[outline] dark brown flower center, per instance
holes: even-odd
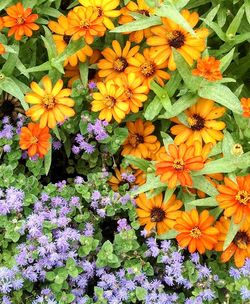
[[[146,10],[137,10],[137,13],[147,16],[150,16],[149,12]]]
[[[235,197],[236,200],[241,204],[248,205],[246,204],[250,203],[250,194],[245,190],[240,190]]]
[[[233,241],[234,244],[236,245],[241,249],[246,249],[247,247],[250,243],[250,239],[249,235],[246,232],[242,231],[238,231]]]
[[[160,208],[156,207],[152,209],[151,211],[151,215],[150,215],[152,223],[153,222],[160,222],[164,220],[165,216],[165,211]]]
[[[201,236],[202,233],[201,232],[199,228],[200,227],[195,227],[191,230],[190,235],[191,237],[197,239]]]
[[[0,100],[0,119],[5,116],[7,116],[11,118],[14,122],[17,119],[18,113],[25,114],[25,112],[22,107],[20,101],[15,97],[7,93],[3,93],[3,95],[1,99]]]
[[[184,45],[185,41],[185,37],[183,33],[180,31],[176,30],[172,32],[169,35],[168,40],[168,44],[172,47],[176,48],[176,49],[180,48]]]
[[[98,12],[98,17],[99,17],[103,16],[103,9],[100,7],[96,7]]]
[[[67,44],[69,44],[71,38],[72,37],[68,35],[64,35],[63,38],[64,42]]]
[[[183,160],[181,159],[178,159],[174,160],[174,161],[173,165],[174,169],[179,170],[183,170],[185,164]]]
[[[188,117],[188,119],[187,119],[190,126],[192,130],[197,131],[199,131],[203,129],[205,125],[205,119],[200,116],[201,115],[196,114],[192,115],[194,116]]]
[[[154,75],[156,70],[155,64],[150,62],[146,62],[144,63],[140,66],[141,72],[145,77],[150,77]]]
[[[134,146],[132,147],[137,147],[139,144],[144,142],[144,139],[142,135],[136,134],[131,134],[129,137],[129,141],[130,145]]]
[[[115,70],[119,72],[123,72],[126,68],[128,65],[127,60],[125,58],[121,57],[120,57],[115,60],[113,65],[114,69]]]

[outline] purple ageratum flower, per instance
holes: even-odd
[[[0,200],[0,213],[1,215],[5,215],[13,211],[15,212],[19,212],[21,211],[23,207],[24,193],[22,190],[16,189],[12,187],[8,189],[7,188],[5,195],[5,199]]]
[[[147,247],[148,245],[149,251],[148,249],[149,256],[152,255],[150,256],[157,257],[159,255],[160,251],[157,244],[155,239],[152,237],[151,237],[146,240]]]
[[[128,194],[126,194],[120,198],[119,201],[122,205],[126,205],[131,199],[131,196]]]
[[[53,149],[56,150],[60,150],[61,146],[62,148],[62,143],[59,141],[53,141],[53,145],[52,143],[53,147]]]
[[[243,300],[249,300],[250,298],[250,290],[245,286],[243,286],[240,291],[241,296]]]
[[[3,151],[7,153],[11,152],[11,146],[7,144],[3,146]]]
[[[191,261],[196,264],[199,264],[200,257],[198,253],[192,253],[191,256]]]
[[[99,191],[95,190],[92,194],[91,199],[94,201],[98,201],[101,197],[101,195]]]
[[[109,136],[105,129],[105,127],[109,124],[105,121],[102,121],[98,119],[97,119],[94,124],[88,123],[87,128],[88,132],[93,135],[94,135],[96,140],[99,141],[106,139]]]
[[[237,269],[233,267],[230,267],[229,271],[229,275],[232,277],[236,280],[241,278],[241,272]]]
[[[85,225],[84,234],[86,236],[93,236],[94,232],[93,224],[89,223],[86,223]]]
[[[2,123],[5,124],[9,124],[10,120],[9,116],[4,116],[2,119]]]
[[[72,152],[74,152],[72,153],[76,155],[80,153],[81,151],[81,150],[78,146],[74,145],[73,145],[71,149]]]
[[[5,295],[2,297],[2,304],[12,304],[12,303],[9,297]]]
[[[200,295],[204,301],[210,301],[216,298],[215,297],[214,291],[213,291],[210,289],[204,289],[201,293]]]
[[[94,90],[97,86],[96,87],[96,82],[92,80],[90,82],[89,80],[88,86],[90,90]]]
[[[117,231],[120,232],[125,230],[129,230],[132,228],[130,227],[132,226],[128,225],[127,220],[128,219],[125,218],[121,219],[117,221],[118,225]]]
[[[78,176],[77,176],[74,181],[75,184],[81,184],[85,181],[84,180],[82,177]]]

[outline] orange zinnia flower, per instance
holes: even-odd
[[[212,226],[214,220],[213,216],[210,216],[208,210],[203,210],[199,215],[196,209],[192,209],[194,210],[182,212],[180,216],[176,220],[176,225],[173,227],[180,233],[176,237],[178,244],[182,247],[188,247],[189,252],[193,253],[197,250],[201,254],[205,253],[205,249],[212,250],[216,244],[218,239],[218,233],[219,233],[218,229]]]
[[[129,73],[136,73],[137,76],[143,79],[145,86],[146,84],[149,89],[150,83],[154,78],[162,87],[164,85],[164,81],[162,80],[166,80],[170,79],[170,75],[165,71],[162,70],[167,67],[167,63],[160,64],[158,59],[157,58],[153,58],[153,51],[147,48],[143,50],[143,55],[139,53],[138,53],[133,57],[127,60],[130,65],[131,66],[127,68],[126,72]]]
[[[8,15],[3,17],[4,25],[6,27],[11,28],[8,33],[8,37],[14,34],[15,39],[17,40],[21,40],[24,35],[30,37],[32,36],[32,31],[40,29],[38,25],[34,23],[38,18],[38,14],[32,14],[32,8],[24,9],[21,3],[20,2],[6,9],[6,11]]]
[[[98,74],[101,77],[106,77],[107,80],[112,79],[116,77],[120,77],[125,73],[127,73],[128,61],[131,57],[132,57],[138,52],[139,48],[139,46],[135,46],[131,48],[131,42],[127,41],[125,46],[123,49],[117,40],[113,40],[115,41],[112,41],[112,45],[113,49],[109,48],[105,48],[102,52],[102,56],[103,55],[105,59],[101,59],[98,63],[97,65],[99,69]]]
[[[243,111],[243,117],[250,118],[250,98],[241,98],[241,104]]]
[[[161,155],[164,160],[156,164],[156,175],[160,175],[161,182],[166,182],[169,188],[174,189],[179,181],[182,186],[187,186],[192,187],[192,179],[190,175],[190,171],[196,171],[201,170],[204,166],[204,161],[202,156],[195,156],[194,153],[195,149],[193,145],[189,147],[185,144],[181,144],[178,148],[175,144],[168,144],[168,152],[165,156]]]
[[[135,13],[140,14],[145,16],[149,16],[154,13],[154,8],[149,7],[144,0],[138,0],[135,2],[131,1],[125,6],[127,7],[122,7],[120,11],[122,15],[119,19],[119,24],[126,24],[131,22],[135,20],[131,15],[131,13]],[[129,32],[124,34],[130,34],[129,37],[129,41],[134,42],[138,44],[141,43],[145,36],[146,39],[152,35],[150,28],[147,29],[134,31],[133,33]]]
[[[250,223],[250,174],[246,176],[240,176],[236,177],[236,182],[233,181],[225,176],[224,181],[225,185],[218,185],[217,188],[220,193],[216,198],[221,208],[224,209],[224,215],[228,217],[234,216],[234,223],[239,224],[245,217]]]
[[[152,36],[147,39],[147,44],[152,47],[155,55],[158,59],[159,64],[168,61],[168,68],[171,70],[176,70],[176,65],[174,60],[173,51],[173,47],[181,54],[190,65],[192,65],[194,60],[197,60],[200,56],[202,51],[204,51],[206,44],[205,40],[208,35],[208,30],[204,28],[199,29],[195,31],[196,35],[194,36],[188,32],[179,25],[175,23],[171,20],[167,18],[161,18],[164,25],[157,26],[151,28]],[[183,10],[181,13],[182,15],[190,25],[192,28],[198,23],[199,19],[199,15],[195,12],[191,13],[187,10]]]
[[[48,127],[40,128],[39,124],[31,123],[29,123],[27,127],[22,127],[21,129],[19,145],[22,150],[28,150],[28,154],[31,158],[37,154],[41,158],[43,158],[45,154],[46,155],[49,150],[50,144],[50,138],[49,129]]]
[[[145,225],[145,230],[149,233],[154,229],[156,229],[158,235],[165,233],[174,227],[176,218],[180,215],[181,211],[179,211],[183,204],[180,200],[176,200],[176,196],[172,195],[170,199],[166,202],[163,201],[163,197],[162,193],[150,199],[147,199],[145,194],[143,193],[136,199],[136,203],[139,208],[136,209],[137,217],[138,215],[140,225],[143,226]]]
[[[215,226],[219,231],[218,243],[215,247],[215,251],[223,251],[221,256],[221,260],[223,263],[228,262],[234,255],[234,262],[237,267],[241,267],[245,264],[245,259],[250,257],[250,230],[249,223],[245,222],[243,226],[239,230],[230,244],[223,252],[224,243],[229,230],[230,224],[230,220],[225,217],[221,217],[219,221],[217,222]]]
[[[97,87],[100,92],[94,92],[93,95],[92,108],[90,109],[94,112],[100,112],[99,117],[100,119],[104,119],[109,122],[112,120],[112,117],[119,123],[124,119],[128,111],[129,107],[128,103],[124,102],[124,98],[123,97],[124,93],[124,89],[116,85],[113,80],[108,80],[106,83],[100,82],[97,83]]]
[[[135,76],[137,75],[133,73],[129,73],[129,74],[123,77],[119,78],[115,78],[114,81],[118,86],[119,87],[123,87],[124,89],[124,101],[129,104],[129,111],[136,113],[138,112],[140,107],[142,107],[143,104],[147,99],[148,86],[143,85],[143,80]]]
[[[128,154],[136,156],[140,158],[148,158],[151,151],[155,151],[155,150],[158,146],[158,141],[156,136],[152,135],[155,129],[154,125],[150,122],[148,121],[144,122],[140,119],[138,119],[134,122],[127,122],[127,126],[129,133],[128,137],[123,144],[123,149],[121,153],[123,155],[128,155]]]
[[[3,44],[1,42],[0,45],[0,55],[4,54],[5,52],[5,48]]]
[[[176,117],[175,117],[170,120],[178,124],[174,125],[170,130],[173,135],[176,135],[174,142],[178,145],[182,143],[186,143],[189,146],[193,144],[196,140],[207,143],[211,142],[215,145],[217,141],[223,140],[223,133],[220,131],[225,128],[226,124],[222,121],[215,120],[218,118],[223,116],[226,110],[226,107],[219,107],[215,105],[214,101],[206,99],[200,98],[197,103],[193,105],[185,111],[187,118],[188,126],[184,124]]]
[[[214,81],[222,79],[222,74],[220,70],[220,61],[215,59],[214,57],[206,57],[202,59],[198,58],[197,63],[197,69],[194,69],[192,72],[193,75],[202,77],[210,81]]]
[[[58,122],[63,122],[67,118],[76,115],[72,108],[75,103],[73,99],[69,98],[71,91],[70,89],[63,89],[63,80],[58,80],[53,88],[52,83],[48,76],[44,76],[42,80],[43,89],[36,82],[32,82],[30,86],[32,90],[32,92],[26,94],[25,99],[29,104],[35,104],[30,109],[26,111],[26,115],[34,121],[40,120],[40,127],[43,128],[47,126],[50,128],[54,128]]]
[[[68,17],[69,27],[64,34],[72,36],[72,40],[79,40],[82,36],[87,44],[92,44],[96,36],[100,37],[103,36],[106,30],[105,26],[102,24],[103,18],[102,16],[99,16],[97,8],[91,7],[76,7],[68,13]]]
[[[69,28],[69,22],[67,17],[63,15],[58,18],[58,22],[53,21],[49,21],[48,25],[51,31],[57,34],[53,34],[53,38],[55,42],[58,53],[60,54],[65,50],[69,43],[71,38],[71,36],[66,35],[66,32]],[[84,47],[71,56],[65,60],[64,65],[65,67],[68,63],[72,66],[76,66],[78,63],[78,61],[82,62],[86,62],[87,56],[91,56],[93,53],[93,51],[89,45],[85,45]]]

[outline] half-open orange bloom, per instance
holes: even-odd
[[[129,104],[129,111],[136,113],[138,112],[140,107],[142,107],[143,103],[147,100],[148,96],[147,97],[148,88],[147,86],[143,84],[143,80],[135,76],[137,75],[133,73],[129,73],[129,74],[123,77],[117,78],[114,79],[114,81],[118,86],[119,87],[123,87],[124,89],[124,101]]]
[[[53,88],[51,79],[47,75],[41,80],[43,87],[42,89],[36,82],[32,82],[30,86],[32,90],[32,92],[26,94],[25,99],[27,103],[34,104],[31,108],[26,111],[26,115],[34,121],[40,121],[40,127],[43,128],[47,126],[50,128],[55,128],[56,124],[62,122],[67,118],[74,116],[75,112],[72,108],[75,103],[73,99],[69,98],[71,91],[70,89],[63,89],[63,80],[58,80]]]
[[[34,23],[38,18],[38,14],[32,14],[32,9],[30,8],[24,9],[24,8],[20,1],[19,3],[10,7],[6,9],[8,16],[3,16],[4,26],[10,28],[9,33],[8,31],[8,36],[10,36],[14,34],[15,39],[17,40],[21,40],[24,35],[30,37],[32,36],[32,31],[40,29],[38,25]]]
[[[106,30],[106,29],[102,22],[104,17],[99,16],[98,10],[93,7],[82,7],[78,6],[69,12],[68,17],[69,27],[64,34],[72,36],[72,40],[79,40],[82,36],[87,44],[91,44],[94,42],[94,38],[98,36],[99,37],[103,36]]]
[[[127,122],[127,126],[129,133],[128,137],[123,144],[123,149],[121,153],[123,155],[132,155],[136,156],[140,158],[148,158],[150,154],[151,151],[155,151],[158,147],[158,143],[159,143],[156,136],[152,135],[155,129],[154,125],[150,122],[149,121],[143,122],[142,119],[138,119],[134,122]]]
[[[223,251],[221,256],[221,260],[223,263],[228,262],[234,255],[234,262],[237,267],[241,267],[245,264],[245,259],[250,257],[250,230],[249,223],[245,222],[239,230],[230,244],[223,252],[224,243],[229,230],[230,224],[230,220],[225,217],[221,217],[219,221],[216,223],[215,227],[219,230],[218,243],[215,247],[215,251]]]
[[[234,223],[239,224],[244,218],[250,222],[250,174],[246,176],[240,176],[236,177],[236,182],[226,177],[225,176],[224,181],[225,185],[218,185],[217,188],[220,193],[216,198],[221,208],[224,209],[224,216],[229,217],[234,216]]]
[[[101,77],[106,77],[107,80],[112,79],[116,77],[120,77],[126,73],[127,73],[128,61],[131,57],[132,57],[138,52],[139,48],[139,46],[135,46],[131,48],[131,42],[127,41],[124,48],[122,48],[120,44],[117,40],[113,40],[115,41],[112,41],[112,48],[106,48],[102,51],[102,55],[105,57],[99,61],[97,65],[99,69],[98,74]]]
[[[215,59],[214,57],[207,57],[200,59],[199,57],[197,60],[197,68],[192,71],[192,73],[193,75],[202,77],[208,80],[209,81],[214,81],[222,79],[222,74],[220,70],[220,61]]]
[[[201,56],[201,52],[205,50],[206,44],[205,40],[208,35],[208,31],[206,28],[202,28],[195,31],[196,35],[194,36],[188,32],[179,25],[175,23],[171,20],[167,18],[161,18],[164,25],[157,26],[151,28],[152,36],[147,39],[147,44],[152,47],[155,55],[158,59],[159,63],[160,64],[168,60],[168,68],[171,70],[175,70],[176,66],[173,53],[173,48],[180,53],[189,64],[192,65],[194,60],[196,60]],[[192,28],[198,23],[199,19],[199,15],[195,12],[191,13],[187,10],[183,10],[181,13],[182,15],[190,25]]]
[[[220,107],[215,105],[214,101],[207,99],[200,98],[197,103],[193,105],[185,111],[187,118],[188,125],[183,124],[176,116],[170,120],[178,124],[174,125],[170,130],[173,135],[176,135],[174,142],[178,145],[182,143],[186,143],[189,146],[193,144],[196,140],[207,143],[211,142],[215,145],[217,141],[223,140],[223,133],[221,132],[227,125],[222,121],[218,121],[217,119],[223,116],[226,110],[226,107]]]
[[[55,33],[54,35],[53,33],[53,39],[55,42],[58,53],[60,54],[65,50],[69,43],[72,36],[66,35],[66,32],[69,28],[69,22],[67,17],[63,15],[62,15],[58,18],[58,22],[53,21],[49,21],[48,25],[51,31]],[[77,65],[79,60],[81,63],[86,61],[88,56],[92,56],[93,52],[91,48],[87,43],[85,46],[74,54],[69,57],[65,60],[64,65],[65,67],[68,63],[73,67]]]
[[[176,218],[181,214],[180,208],[181,208],[183,204],[180,200],[176,200],[176,196],[172,195],[170,199],[166,202],[163,201],[163,197],[162,193],[150,199],[147,199],[144,193],[139,195],[139,196],[136,200],[136,204],[138,207],[136,211],[140,225],[143,226],[145,225],[145,230],[149,233],[154,229],[156,229],[158,235],[165,233],[174,227]]]
[[[149,16],[154,13],[154,8],[148,6],[145,0],[137,0],[136,2],[132,1],[128,1],[130,2],[125,6],[127,7],[122,7],[120,11],[122,16],[119,19],[119,24],[126,24],[134,21],[135,20],[131,15],[131,13],[135,13],[140,14],[145,16]],[[130,34],[129,37],[129,41],[134,42],[138,44],[141,43],[145,36],[146,39],[152,35],[150,28],[142,30],[138,30],[133,32],[124,33],[126,34]]]
[[[250,98],[241,98],[241,104],[243,111],[243,117],[250,118]]]
[[[180,216],[176,220],[176,225],[173,227],[180,233],[176,237],[178,244],[182,247],[188,247],[189,252],[193,253],[197,250],[201,254],[205,253],[205,249],[212,250],[216,244],[218,239],[218,233],[219,233],[218,229],[212,226],[214,220],[213,216],[210,216],[208,210],[203,210],[199,215],[196,209],[192,209],[194,210],[182,212]]]
[[[48,153],[50,145],[50,138],[49,129],[48,127],[40,128],[39,124],[31,123],[30,122],[26,128],[26,126],[21,128],[20,139],[19,144],[21,149],[24,150],[28,150],[28,154],[31,158],[32,157],[38,154],[39,157],[42,158]]]
[[[139,53],[138,52],[135,56],[128,59],[129,66],[126,70],[127,73],[134,73],[139,77],[143,79],[144,85],[147,85],[148,89],[150,86],[150,82],[155,79],[162,87],[164,84],[164,80],[166,80],[170,79],[170,75],[165,71],[163,69],[167,67],[167,63],[166,62],[161,64],[157,58],[153,58],[153,51],[148,48],[147,48],[143,50],[143,55]]]
[[[161,182],[167,183],[168,187],[172,189],[176,187],[178,182],[183,186],[187,186],[191,187],[193,182],[190,174],[191,171],[196,171],[201,170],[204,166],[204,161],[202,156],[194,156],[195,149],[193,145],[189,147],[185,144],[181,144],[178,148],[175,144],[168,144],[168,152],[165,154],[167,155],[161,154],[161,158],[165,160],[156,164],[156,175],[160,175]]]

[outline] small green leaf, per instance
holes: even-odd
[[[161,182],[159,176],[155,176],[155,174],[153,173],[151,174],[147,174],[147,182],[143,185],[138,188],[135,192],[132,193],[135,195],[137,195],[141,193],[147,192],[147,191],[161,187],[167,186],[167,185]]]
[[[123,157],[132,165],[144,171],[147,171],[148,167],[149,168],[151,164],[151,162],[137,157],[132,155],[127,155]]]
[[[229,88],[221,84],[210,84],[212,85],[207,85],[203,87],[200,87],[198,91],[198,95],[203,98],[210,99],[222,105],[236,113],[241,114],[242,114],[242,110],[241,105],[239,100],[233,93]]]
[[[80,40],[71,40],[70,42],[63,52],[55,58],[55,62],[56,62],[60,63],[65,61],[68,58],[73,55],[78,51],[84,47],[85,43],[83,39],[78,39]]]
[[[198,199],[190,202],[187,204],[194,206],[204,206],[209,207],[214,206],[218,206],[218,202],[217,202],[215,197],[208,197],[210,198]]]
[[[220,68],[221,72],[223,72],[227,69],[231,62],[232,61],[235,49],[234,47],[233,49],[222,58],[219,60],[221,61]]]
[[[203,18],[199,18],[205,23],[213,30],[222,41],[226,41],[227,38],[225,34],[222,30],[220,26],[215,22],[207,20]]]
[[[223,247],[223,251],[225,251],[233,240],[240,228],[241,224],[242,223],[236,224],[234,223],[234,219],[232,216],[230,223],[229,229],[225,239]]]
[[[145,288],[141,287],[136,287],[135,294],[136,292],[136,296],[139,301],[141,301],[145,300],[147,294],[147,290]]]
[[[145,119],[150,121],[154,120],[155,117],[159,114],[162,109],[162,104],[160,100],[156,95],[153,100],[149,103],[145,111],[144,115]]]
[[[166,151],[168,151],[168,146],[169,144],[173,144],[174,142],[172,137],[168,134],[162,131],[160,132],[162,137],[163,141]]]
[[[242,20],[244,13],[244,5],[242,5],[240,9],[238,11],[236,15],[229,26],[226,32],[226,36],[230,38],[232,38],[236,33],[237,32]]]
[[[203,176],[198,176],[200,177],[192,177],[193,183],[193,188],[198,189],[202,191],[211,196],[214,196],[218,194],[218,192],[216,188]]]
[[[51,165],[52,161],[52,145],[50,140],[50,147],[48,152],[45,156],[44,158],[44,162],[45,174],[48,175]]]
[[[170,99],[174,95],[177,90],[178,89],[182,79],[180,75],[176,70],[174,73],[175,74],[172,74],[170,79],[164,87],[164,91],[166,91]]]
[[[89,69],[88,62],[84,62],[86,63],[80,63],[79,67],[80,69],[80,75],[83,86],[86,88],[88,83],[88,79]]]
[[[164,240],[174,239],[178,234],[178,232],[176,230],[172,229],[165,233],[157,236],[157,239]]]
[[[235,143],[231,135],[228,131],[224,131],[224,137],[222,143],[222,150],[224,157],[233,157],[232,154],[232,147],[233,147]]]
[[[0,7],[0,11],[1,11],[7,7],[9,6],[12,1],[13,0],[1,0]]]
[[[245,10],[247,19],[249,24],[250,24],[250,0],[245,0]]]
[[[157,16],[152,16],[148,17],[145,17],[135,21],[119,26],[109,32],[118,33],[132,32],[136,31],[149,28],[153,26],[160,25],[161,23],[161,21],[159,17]]]
[[[50,271],[46,273],[46,279],[50,281],[54,281],[55,277],[55,273],[52,271]]]

